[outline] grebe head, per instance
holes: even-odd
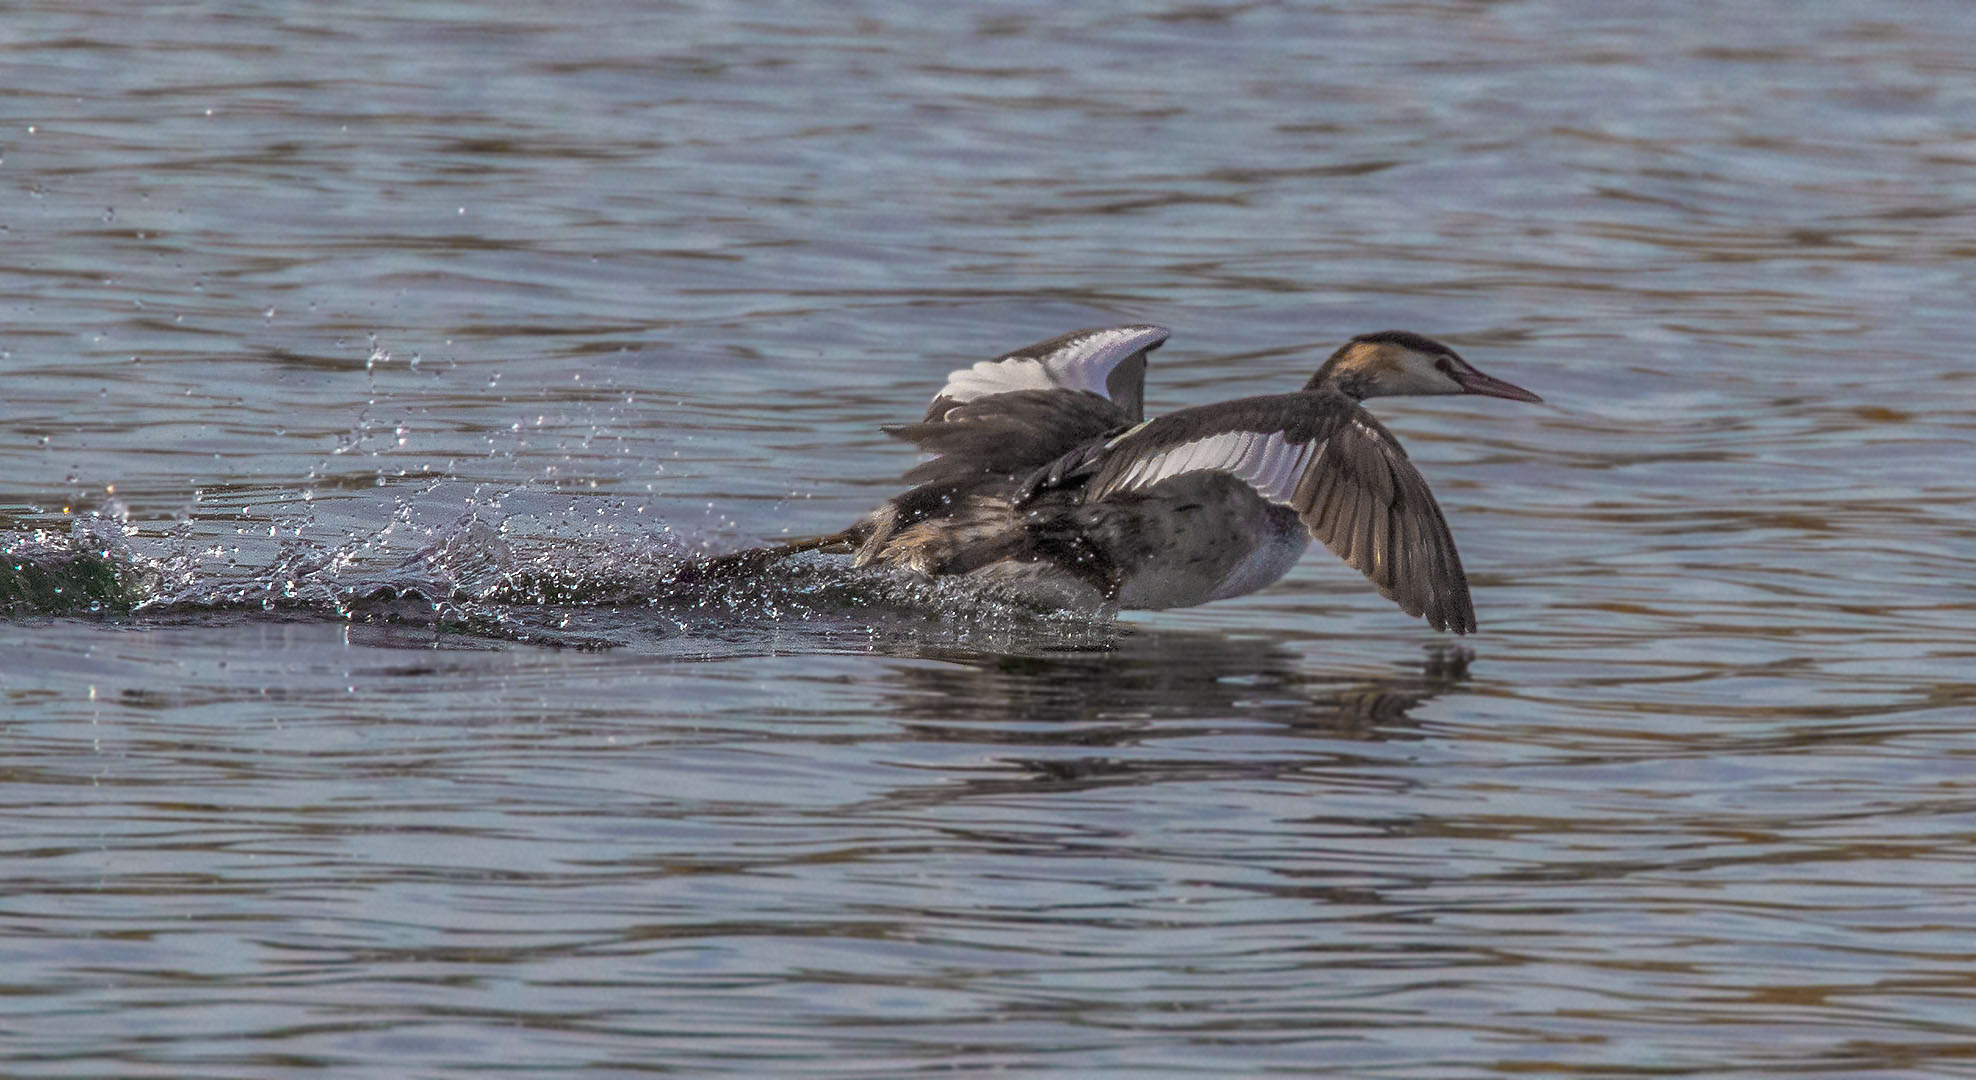
[[[1443,343],[1410,331],[1388,330],[1356,336],[1335,352],[1305,386],[1306,391],[1331,387],[1355,399],[1401,395],[1475,394],[1535,403],[1542,402],[1538,395],[1480,372]]]

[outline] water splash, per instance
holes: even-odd
[[[159,587],[160,577],[156,564],[129,551],[121,536],[98,519],[77,522],[70,533],[35,530],[23,533],[0,534],[0,618],[129,612]]]
[[[632,528],[615,521],[582,526],[505,509],[503,497],[474,499],[450,521],[428,527],[417,523],[426,508],[402,498],[384,529],[321,539],[310,499],[288,519],[235,530],[264,540],[260,548],[214,542],[212,531],[189,522],[151,534],[113,513],[86,514],[64,532],[49,528],[0,533],[0,616],[18,619],[86,614],[143,624],[263,618],[340,620],[363,627],[426,632],[435,646],[463,637],[581,648],[630,647],[676,655],[729,656],[761,652],[892,651],[904,641],[929,648],[974,644],[1045,651],[1108,646],[1115,635],[1107,611],[1065,611],[1017,594],[955,579],[927,579],[888,570],[852,568],[843,557],[814,554],[721,555],[662,526]],[[394,545],[408,535],[421,541],[411,553],[388,560]]]

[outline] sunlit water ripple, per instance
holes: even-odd
[[[33,1075],[618,1074],[901,1076],[970,1071],[1075,1075],[1976,1077],[1976,376],[1965,358],[1976,245],[1976,15],[1952,3],[1598,9],[1547,2],[1135,8],[595,5],[526,16],[437,1],[256,13],[37,3],[8,16],[0,226],[0,745],[5,747],[0,1070]],[[1149,410],[1291,388],[1345,335],[1397,325],[1431,333],[1549,402],[1376,401],[1446,508],[1474,583],[1482,633],[1457,643],[1409,621],[1321,551],[1267,593],[1190,611],[1105,618],[806,558],[744,578],[708,578],[705,555],[837,528],[894,490],[911,454],[877,428],[915,415],[946,369],[1067,329],[1117,320],[1173,327],[1149,379]]]

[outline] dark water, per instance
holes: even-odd
[[[0,866],[0,1069],[18,1075],[707,1075],[1976,1076],[1976,315],[1976,9],[1956,3],[1595,6],[1531,3],[1178,6],[607,5],[25,5],[0,21]],[[739,583],[694,579],[694,555],[836,528],[892,491],[912,456],[876,428],[915,415],[947,369],[1073,327],[1132,320],[1175,329],[1148,382],[1151,410],[1292,387],[1345,335],[1397,325],[1433,334],[1550,402],[1378,401],[1437,491],[1470,566],[1483,633],[1457,644],[1400,615],[1321,551],[1263,595],[1112,623],[809,560]]]

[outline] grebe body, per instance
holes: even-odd
[[[841,533],[799,545],[852,551],[855,564],[896,567],[931,576],[964,575],[1064,600],[1149,609],[1185,607],[1252,593],[1284,577],[1315,539],[1367,576],[1384,596],[1439,629],[1468,633],[1477,625],[1467,583],[1449,528],[1427,485],[1396,439],[1361,405],[1367,397],[1406,394],[1475,394],[1536,403],[1538,395],[1481,373],[1444,344],[1404,330],[1359,335],[1338,349],[1299,391],[1186,408],[1148,421],[1142,416],[1146,358],[1170,336],[1159,326],[1135,325],[1075,331],[951,373],[921,422],[887,429],[931,456],[905,476],[916,485]]]

